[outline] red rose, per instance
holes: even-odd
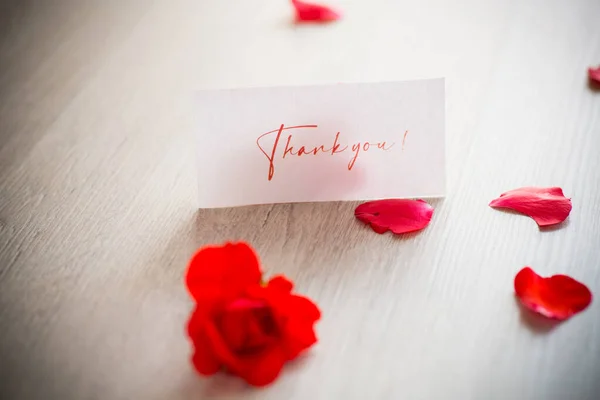
[[[304,297],[292,294],[293,283],[282,276],[272,278],[265,285],[261,284],[261,272],[258,259],[253,250],[245,243],[227,244],[217,247],[206,247],[198,251],[191,260],[186,277],[187,288],[197,304],[188,324],[188,333],[194,345],[193,363],[199,374],[212,375],[224,367],[230,372],[240,376],[250,384],[257,386],[267,385],[275,380],[286,361],[294,359],[299,353],[313,345],[317,340],[312,326],[320,317],[320,311],[312,301]]]

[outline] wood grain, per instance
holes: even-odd
[[[542,274],[567,273],[586,283],[597,295],[600,291],[600,93],[587,86],[586,67],[600,63],[600,1],[518,0],[329,1],[346,13],[343,22],[326,26],[293,26],[288,2],[275,0],[135,1],[6,1],[0,5],[0,386],[5,399],[443,399],[592,400],[600,397],[600,305],[595,301],[586,312],[561,325],[550,325],[521,312],[512,295],[512,277],[526,263]],[[397,237],[376,235],[351,217],[356,203],[291,204],[197,211],[191,94],[201,88],[405,79],[446,76],[447,80],[448,197],[433,201],[436,211],[431,225],[422,233]],[[188,362],[190,348],[183,329],[192,306],[181,281],[188,257],[202,244],[238,239],[250,241],[260,253],[267,273],[284,273],[295,280],[299,291],[317,300],[325,316],[317,327],[321,343],[302,359],[286,368],[278,383],[262,391],[248,389],[238,380],[221,376],[208,380],[195,376]],[[574,200],[573,213],[560,229],[540,231],[531,219],[489,209],[486,203],[504,191],[525,185],[558,185]]]

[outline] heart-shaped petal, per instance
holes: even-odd
[[[375,232],[382,234],[389,230],[396,234],[400,234],[420,230],[426,227],[429,223],[432,217],[434,209],[429,204],[422,200],[396,199],[386,199],[367,202],[360,205],[355,209],[355,215],[357,219],[370,225]]]
[[[529,187],[525,187],[504,193],[498,198],[492,201],[489,205],[495,208],[506,208],[514,210],[529,216],[540,226],[546,226],[560,223],[566,219],[570,213],[572,208],[571,200],[564,196],[561,188],[557,187],[543,188]]]
[[[590,80],[591,81],[597,84],[600,84],[600,66],[599,66],[596,68],[590,67],[588,70],[588,76]]]
[[[329,22],[337,20],[341,18],[341,14],[326,6],[297,0],[292,0],[292,4],[295,8],[297,21],[302,22]]]
[[[592,295],[589,289],[585,285],[566,275],[556,275],[546,278],[542,277],[537,274],[529,267],[525,267],[515,276],[514,283],[515,293],[523,305],[532,310],[546,317],[559,320],[564,320],[579,312],[583,311],[592,302]]]

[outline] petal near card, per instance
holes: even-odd
[[[259,88],[202,91],[197,94],[196,112],[198,121],[197,137],[199,208],[208,208],[275,203],[352,200],[369,200],[386,198],[433,197],[443,196],[445,189],[445,107],[444,78],[398,82],[337,84],[313,86]]]

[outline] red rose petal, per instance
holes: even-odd
[[[186,276],[186,284],[189,292],[198,303],[209,306],[210,298],[217,298],[221,300],[238,296],[248,285],[255,285],[260,283],[262,273],[260,269],[258,259],[252,248],[247,243],[227,243],[222,246],[208,246],[201,249],[191,259]]]
[[[271,346],[264,347],[255,353],[241,354],[234,353],[225,339],[213,323],[210,320],[205,326],[205,333],[211,350],[219,361],[231,372],[237,375],[253,386],[264,386],[270,384],[277,378],[287,359],[284,350],[283,343],[275,343]]]
[[[194,352],[192,358],[192,362],[195,368],[200,374],[208,376],[214,374],[220,370],[220,364],[211,350],[211,345],[203,331],[203,327],[205,322],[204,313],[195,311],[192,315],[188,324],[188,334],[192,340],[194,345]]]
[[[590,67],[588,70],[588,76],[591,81],[597,84],[600,84],[600,66],[599,66],[596,68]]]
[[[256,289],[249,291],[253,296],[262,299],[268,303],[277,319],[281,336],[284,340],[282,344],[287,361],[295,358],[302,352],[316,343],[317,339],[314,329],[314,325],[321,317],[321,313],[316,304],[306,297],[293,294],[286,290],[292,286],[291,282],[283,276],[278,276],[271,279],[264,290],[257,291]]]
[[[314,330],[314,324],[320,317],[320,311],[310,299],[292,293],[294,283],[284,276],[275,276],[267,282],[262,281],[258,260],[253,250],[245,243],[228,243],[222,246],[207,246],[196,253],[190,262],[186,277],[187,288],[196,302],[196,307],[187,325],[187,332],[193,344],[194,350],[192,362],[197,372],[203,375],[211,375],[223,368],[254,386],[265,386],[276,379],[285,363],[313,345],[317,340]]]
[[[321,315],[320,311],[316,305],[308,299],[301,296],[293,296],[288,303],[288,310],[286,314],[286,324],[284,324],[286,341],[285,346],[287,356],[290,360],[295,358],[302,352],[315,344],[318,340],[314,330],[313,325],[320,319]]]
[[[394,199],[387,199],[363,203],[356,208],[355,213],[356,218],[363,222],[369,224],[374,231],[381,234],[389,230],[396,234],[406,233],[423,229],[428,225],[432,217],[434,209],[429,204],[422,200]]]
[[[279,375],[287,359],[286,358],[282,346],[273,346],[263,353],[259,355],[246,359],[246,370],[240,375],[250,384],[258,387],[265,386],[273,382]]]
[[[211,353],[208,353],[209,348],[206,344],[203,348],[196,348],[193,354],[192,359],[192,363],[197,372],[202,375],[206,376],[210,376],[216,374],[220,369],[220,364],[212,357],[208,355]]]
[[[208,320],[205,324],[203,333],[205,334],[208,345],[215,358],[220,361],[220,363],[224,365],[232,372],[238,374],[243,370],[243,363],[240,357],[233,352],[228,346],[215,324],[213,320]]]
[[[270,311],[266,309],[266,305],[263,301],[259,301],[246,299],[239,299],[226,307],[224,312],[218,317],[217,324],[222,337],[228,347],[234,351],[243,351],[244,348],[260,348],[267,345],[272,339],[263,331],[261,322],[270,317]]]
[[[529,216],[541,227],[560,223],[564,221],[570,213],[572,208],[571,200],[564,196],[561,188],[557,187],[543,188],[526,187],[505,192],[498,198],[492,201],[489,205],[495,208],[506,208],[514,210]]]
[[[544,278],[538,275],[529,267],[524,267],[515,277],[514,283],[515,291],[517,296],[524,306],[546,317],[560,320],[564,320],[585,309],[592,302],[592,295],[589,289],[585,285],[566,275],[555,275],[548,278]]]
[[[297,21],[304,22],[329,22],[337,20],[341,18],[341,14],[326,6],[306,2],[298,0],[292,0],[292,4],[295,8]]]
[[[293,319],[288,321],[285,328],[287,333],[286,334],[285,350],[287,359],[292,360],[304,351],[313,345],[318,341],[312,325],[307,324],[304,322]]]
[[[280,290],[281,292],[286,293],[286,294],[291,292],[293,288],[293,282],[292,282],[284,276],[282,275],[278,275],[273,277],[272,277],[267,284],[268,287],[276,290]]]
[[[321,312],[319,308],[309,299],[303,296],[297,295],[293,295],[288,298],[289,313],[296,315],[300,318],[306,321],[313,323],[317,321],[321,318]]]

